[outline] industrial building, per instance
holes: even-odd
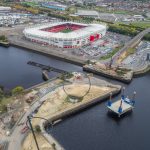
[[[56,10],[62,10],[63,11],[67,9],[67,6],[65,5],[60,4],[62,3],[54,2],[43,2],[42,1],[41,6],[44,7]]]

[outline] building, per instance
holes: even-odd
[[[11,7],[8,7],[0,6],[0,13],[4,13],[9,12],[11,11]]]
[[[82,17],[86,17],[90,18],[90,17],[94,18],[98,18],[99,17],[99,13],[97,11],[83,10],[78,10],[76,14],[75,12],[75,14]]]
[[[23,33],[28,40],[46,45],[50,45],[55,47],[64,48],[78,48],[91,43],[101,38],[105,35],[106,31],[106,27],[105,25],[95,24],[88,24],[69,22],[58,22],[56,23],[49,23],[41,25],[34,26],[24,29]]]
[[[63,11],[67,9],[67,6],[65,5],[63,5],[57,2],[43,2],[42,1],[41,6],[44,7],[57,10],[62,10]]]

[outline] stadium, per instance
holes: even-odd
[[[54,47],[63,48],[79,48],[83,46],[91,43],[101,38],[105,35],[106,31],[106,27],[105,25],[95,24],[88,24],[69,22],[57,22],[53,23],[49,23],[41,25],[32,26],[32,27],[25,28],[23,32],[25,37],[29,40],[33,42],[39,43],[43,45],[49,45]]]

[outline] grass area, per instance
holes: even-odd
[[[72,6],[68,8],[69,13],[76,13],[77,9],[75,6]]]
[[[33,6],[38,6],[36,2],[21,2],[21,4],[28,6],[35,7]]]
[[[127,72],[131,71],[131,70],[124,68],[118,68],[116,71],[117,75],[122,76],[124,76]]]
[[[12,98],[11,97],[9,98],[4,98],[0,99],[0,114],[3,113],[4,113],[8,110],[7,109],[6,107],[8,103],[9,105],[12,101]]]
[[[107,54],[106,55],[101,57],[100,60],[105,60],[110,58],[119,51],[122,47],[118,47],[116,48],[111,52]]]
[[[99,12],[108,13],[113,14],[111,13],[116,14],[123,14],[124,15],[129,14],[133,15],[134,13],[129,11],[121,10],[109,10],[105,8],[101,7],[96,7],[93,9]]]
[[[9,42],[8,41],[4,41],[0,40],[0,43],[3,44],[9,44]]]
[[[60,32],[64,33],[68,33],[73,31],[70,29],[65,29]]]
[[[134,22],[130,24],[138,27],[146,28],[150,28],[150,21],[146,22]]]
[[[134,48],[129,48],[127,51],[126,55],[128,56],[135,53],[136,49]]]

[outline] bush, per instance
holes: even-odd
[[[0,41],[7,42],[7,38],[3,35],[0,36]]]
[[[0,112],[4,113],[7,112],[7,106],[4,104],[2,104],[0,108]]]
[[[12,95],[14,95],[19,94],[23,92],[24,88],[20,86],[15,87],[14,89],[12,89],[11,93],[12,91]]]
[[[54,143],[52,143],[52,146],[54,150],[56,150],[56,144]]]
[[[41,129],[39,125],[37,125],[35,126],[35,130],[37,133],[41,133]]]

